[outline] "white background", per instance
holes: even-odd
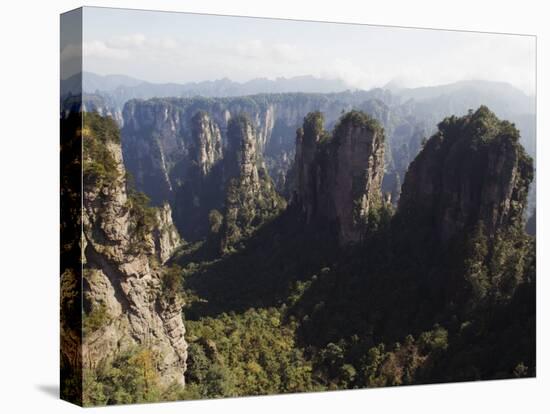
[[[544,187],[548,182],[548,139],[550,134],[548,121],[549,31],[548,14],[544,9],[545,1],[415,0],[303,1],[293,0],[204,0],[182,1],[156,0],[91,1],[87,3],[68,0],[43,1],[3,0],[0,20],[0,107],[0,319],[0,411],[6,413],[30,412],[55,413],[75,412],[78,408],[58,400],[58,210],[58,159],[59,13],[84,5],[108,6],[318,20],[534,34],[538,35],[538,218],[538,379],[497,381],[481,383],[422,386],[284,396],[174,403],[108,408],[109,412],[202,412],[276,413],[285,412],[384,412],[461,413],[466,412],[531,413],[548,412],[550,405],[549,331],[548,304],[543,300],[550,297],[546,275],[549,266],[543,250],[548,248],[548,227],[545,217],[548,206],[548,193]],[[91,414],[100,409],[88,409]]]

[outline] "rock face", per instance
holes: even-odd
[[[273,106],[269,104],[261,106],[253,101],[241,98],[218,101],[195,99],[167,99],[142,102],[132,101],[125,106],[126,121],[123,131],[123,148],[125,162],[135,181],[137,188],[146,193],[156,206],[168,201],[171,205],[176,226],[186,239],[192,241],[203,239],[209,234],[209,215],[212,210],[221,211],[224,207],[229,180],[238,176],[237,162],[249,166],[257,163],[251,159],[263,159],[261,148],[265,147],[268,135],[279,127],[274,127]],[[238,118],[241,113],[246,113],[251,130],[246,134],[256,140],[247,151],[242,152],[239,144],[232,143],[229,131],[232,118]],[[237,159],[237,153],[250,155],[250,160]],[[262,172],[267,168],[261,160]]]
[[[281,190],[284,185],[286,173],[294,156],[294,136],[296,128],[300,126],[303,118],[309,111],[322,110],[329,123],[335,123],[343,109],[350,110],[353,105],[364,106],[364,102],[372,98],[371,94],[359,92],[353,93],[323,95],[319,94],[279,94],[226,98],[171,98],[128,101],[124,107],[122,136],[125,165],[134,178],[138,189],[145,192],[157,206],[166,200],[172,203],[173,211],[178,186],[189,166],[203,157],[205,170],[214,164],[228,144],[227,130],[229,119],[242,113],[246,114],[254,127],[258,150],[266,161],[266,168]]]
[[[160,356],[157,368],[163,384],[167,385],[174,382],[184,384],[184,373],[186,368],[187,344],[184,337],[185,329],[181,314],[182,301],[176,297],[165,297],[162,292],[162,273],[157,263],[165,261],[171,252],[181,241],[171,222],[169,206],[165,205],[162,209],[151,212],[149,207],[138,206],[137,198],[127,193],[122,155],[114,121],[94,114],[86,114],[83,131],[84,152],[83,159],[84,164],[83,229],[82,241],[84,269],[83,291],[84,323],[83,348],[84,367],[94,368],[102,361],[134,346],[145,347]]]
[[[156,209],[156,226],[153,231],[153,235],[155,244],[155,251],[161,263],[164,264],[172,255],[177,248],[182,244],[182,240],[172,220],[172,211],[170,205],[164,202],[163,206]]]
[[[206,176],[210,172],[212,168],[222,157],[222,142],[220,130],[217,124],[211,120],[207,113],[203,111],[199,111],[191,119],[192,126],[191,143],[189,150],[189,155],[192,163],[198,167],[199,172],[202,176]]]
[[[293,183],[287,182],[295,155],[295,130],[302,125],[303,117],[312,111],[322,111],[328,127],[332,128],[338,120],[342,112],[356,108],[366,112],[379,121],[391,132],[395,132],[397,156],[406,160],[402,162],[393,160],[391,144],[385,152],[386,164],[393,172],[382,184],[397,199],[401,175],[410,161],[416,154],[417,146],[408,144],[409,135],[413,133],[416,122],[411,120],[409,110],[389,112],[390,94],[375,90],[368,92],[350,92],[330,94],[309,94],[299,93],[256,95],[244,97],[218,98],[171,98],[128,101],[123,110],[124,126],[122,131],[124,159],[128,170],[134,178],[137,188],[147,194],[157,206],[167,201],[171,204],[176,225],[189,241],[204,239],[208,230],[208,212],[219,207],[220,199],[208,189],[216,187],[222,180],[215,168],[228,146],[228,123],[231,118],[243,113],[247,115],[255,130],[257,150],[265,161],[266,170],[272,179],[278,192],[289,199]]]
[[[443,243],[461,232],[481,223],[488,235],[494,235],[498,230],[521,222],[527,202],[528,187],[533,178],[533,163],[519,142],[519,133],[512,123],[499,120],[487,107],[483,106],[461,118],[451,117],[440,123],[438,132],[429,139],[422,150],[410,166],[405,178],[398,210],[398,214],[408,222],[430,229]]]
[[[181,136],[181,111],[172,106],[150,104],[152,105],[134,105],[126,107],[123,113],[124,126],[121,132],[124,163],[132,177],[138,190],[145,192],[155,205],[161,205],[166,201],[173,202],[175,184],[171,178],[170,173],[176,164],[185,155],[184,141]]]
[[[369,213],[381,207],[382,203],[381,185],[384,171],[384,133],[378,123],[363,112],[352,111],[342,116],[331,135],[324,130],[323,116],[318,112],[308,114],[304,120],[303,128],[297,131],[295,168],[296,178],[296,192],[293,200],[300,207],[308,222],[320,220],[332,222],[337,225],[340,244],[359,241],[364,231],[364,225],[368,222]]]
[[[120,127],[124,122],[121,109],[120,108],[112,97],[93,93],[84,93],[82,97],[82,112],[96,112],[104,117],[108,116],[114,119]]]
[[[257,141],[252,123],[245,115],[240,115],[230,119],[228,126],[228,154],[224,161],[224,171],[226,186],[226,194],[223,225],[222,229],[221,246],[222,250],[226,250],[232,246],[244,237],[248,236],[260,225],[285,207],[285,201],[276,193],[257,150]]]
[[[353,109],[364,111],[381,123],[385,130],[386,142],[385,156],[386,176],[383,181],[383,192],[392,192],[392,199],[397,202],[407,167],[419,152],[421,141],[435,132],[437,123],[450,114],[465,114],[467,110],[489,101],[499,116],[512,120],[522,132],[522,141],[530,154],[534,154],[534,117],[530,100],[520,92],[507,91],[506,84],[465,82],[452,86],[395,91],[377,89],[362,91],[321,94],[307,93],[256,94],[242,97],[210,98],[169,98],[127,101],[122,112],[124,159],[129,172],[134,176],[137,188],[147,194],[157,206],[168,200],[175,212],[175,198],[182,171],[190,161],[190,148],[192,144],[192,118],[199,111],[204,111],[220,131],[223,148],[227,146],[226,133],[229,118],[242,112],[247,114],[256,130],[258,148],[266,163],[266,167],[279,192],[287,197],[287,175],[294,157],[295,130],[300,127],[304,116],[313,111],[321,111],[330,130],[343,112]],[[172,96],[182,96],[176,92]]]

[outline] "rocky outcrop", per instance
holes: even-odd
[[[172,220],[172,211],[170,205],[164,202],[163,206],[156,209],[156,225],[153,231],[153,235],[155,244],[155,251],[161,263],[164,264],[173,254],[178,247],[182,244],[182,240]]]
[[[295,168],[296,178],[296,190],[294,201],[304,213],[308,223],[320,220],[336,223],[340,244],[360,241],[369,218],[369,214],[382,206],[381,186],[384,170],[384,133],[379,124],[363,112],[351,111],[341,117],[332,134],[325,131],[323,116],[318,112],[308,114],[304,120],[303,128],[298,130],[297,134]]]
[[[112,120],[95,114],[85,114],[83,133],[83,159],[84,179],[82,245],[84,268],[83,288],[84,328],[82,352],[84,367],[95,368],[103,361],[135,346],[145,347],[159,357],[157,367],[162,383],[166,385],[176,382],[184,385],[184,373],[186,368],[187,346],[184,336],[185,330],[181,314],[182,301],[176,294],[168,297],[163,294],[163,275],[157,257],[163,262],[179,242],[179,238],[171,223],[169,206],[152,212],[151,208],[139,204],[139,197],[127,193],[122,154],[117,134],[118,129]]]
[[[259,149],[266,163],[266,167],[275,184],[278,191],[286,196],[285,187],[295,148],[294,141],[296,129],[300,127],[304,116],[313,111],[321,111],[330,130],[343,112],[355,109],[365,112],[380,122],[385,129],[386,143],[385,155],[386,176],[383,182],[383,192],[391,192],[393,200],[398,200],[406,169],[419,151],[421,141],[435,132],[437,123],[446,116],[466,113],[467,109],[484,103],[489,95],[499,115],[514,121],[522,133],[522,141],[531,155],[534,155],[534,119],[530,107],[519,94],[501,93],[503,85],[489,83],[470,87],[466,84],[437,88],[424,97],[425,90],[401,90],[398,94],[380,89],[325,94],[305,93],[262,94],[239,97],[213,98],[169,98],[127,101],[123,111],[123,149],[126,166],[135,179],[137,188],[147,194],[157,206],[168,200],[175,212],[175,194],[182,179],[181,173],[190,161],[190,151],[192,144],[192,117],[199,111],[206,111],[212,123],[219,128],[223,147],[227,145],[226,136],[228,118],[245,112],[255,127]],[[510,108],[524,108],[519,112],[510,113]],[[403,99],[400,94],[404,96],[410,94],[412,99]],[[486,86],[490,95],[484,92],[480,93]]]
[[[224,179],[226,187],[226,195],[221,240],[221,248],[223,252],[230,249],[240,240],[251,235],[255,229],[274,216],[284,208],[286,203],[276,192],[257,149],[257,140],[253,126],[247,116],[239,115],[230,119],[227,132],[228,140],[228,154],[224,160]]]
[[[124,122],[121,110],[112,97],[98,94],[88,93],[84,93],[82,96],[82,112],[96,112],[100,115],[106,117],[108,116],[114,119],[121,128]]]
[[[230,119],[242,113],[246,115],[254,128],[257,150],[265,161],[266,170],[279,193],[289,200],[294,179],[289,175],[295,155],[295,130],[301,126],[304,116],[313,111],[321,111],[329,128],[333,127],[343,112],[356,107],[380,121],[399,138],[398,144],[407,150],[395,150],[398,157],[403,152],[407,154],[416,150],[403,144],[415,125],[408,114],[391,113],[382,99],[388,100],[388,96],[373,92],[351,92],[331,94],[312,94],[294,93],[225,98],[172,98],[129,101],[124,107],[123,149],[126,166],[134,178],[137,188],[147,194],[155,205],[161,205],[166,200],[170,202],[177,228],[190,241],[204,239],[208,231],[208,213],[213,209],[219,209],[222,202],[212,188],[219,188],[223,180],[222,173],[215,169],[228,146],[228,123]],[[385,152],[386,164],[392,171],[392,176],[384,182],[385,191],[390,191],[397,201],[400,178],[404,168],[400,162],[395,162],[389,145]]]
[[[191,136],[187,156],[181,159],[175,167],[172,175],[175,177],[176,186],[174,192],[174,218],[177,225],[190,241],[202,239],[209,233],[209,214],[211,210],[219,209],[223,203],[224,195],[224,182],[222,162],[223,152],[222,136],[218,124],[211,119],[210,115],[203,111],[198,111],[191,119]]]
[[[154,205],[161,205],[166,201],[173,203],[175,183],[171,177],[171,173],[176,164],[183,159],[187,150],[183,133],[183,129],[190,130],[182,127],[182,111],[171,105],[164,105],[154,100],[146,105],[126,105],[123,112],[124,126],[121,131],[125,167],[131,175],[137,189],[147,194],[151,199]]]
[[[519,133],[512,123],[500,120],[486,107],[482,106],[478,110],[460,118],[454,117],[447,118],[439,124],[437,133],[428,140],[419,154],[411,164],[406,175],[397,213],[408,223],[436,235],[442,243],[481,223],[487,235],[493,235],[500,229],[521,223],[526,205],[529,185],[533,178],[533,163],[519,142]]]
[[[227,130],[229,119],[242,113],[246,114],[254,127],[258,151],[262,153],[269,174],[277,182],[279,191],[283,188],[287,171],[294,156],[294,133],[307,113],[316,110],[322,110],[330,125],[335,122],[343,109],[349,110],[355,104],[362,104],[372,96],[362,92],[324,95],[296,93],[280,95],[276,94],[226,98],[171,98],[128,101],[123,110],[124,125],[122,136],[125,165],[134,178],[137,188],[147,194],[157,206],[168,200],[175,211],[175,200],[179,185],[191,164],[203,158],[205,171],[214,164],[227,144]],[[222,143],[218,147],[218,136]]]
[[[193,164],[196,165],[201,175],[204,176],[208,174],[212,168],[222,157],[222,142],[220,130],[217,124],[211,120],[207,113],[203,111],[199,111],[191,119],[192,126],[191,137],[191,142],[189,150],[189,156]]]

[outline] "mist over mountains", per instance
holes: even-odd
[[[184,155],[190,132],[187,124],[197,109],[216,114],[217,122],[224,136],[226,112],[232,116],[244,111],[250,116],[260,133],[260,147],[266,160],[268,170],[279,191],[283,192],[294,154],[295,133],[307,112],[320,108],[325,112],[327,124],[330,128],[343,111],[364,110],[380,122],[386,130],[387,144],[383,189],[397,202],[404,176],[408,166],[421,149],[423,140],[435,132],[440,121],[451,115],[460,116],[481,105],[487,105],[498,116],[514,123],[520,132],[522,143],[529,155],[536,157],[535,132],[536,128],[535,109],[535,98],[507,83],[482,80],[469,80],[431,87],[405,88],[397,82],[391,82],[383,87],[366,90],[351,90],[343,80],[316,78],[312,76],[270,79],[260,78],[241,83],[226,79],[181,84],[171,83],[157,84],[122,75],[99,75],[85,71],[82,78],[83,110],[113,117],[122,128],[128,122],[150,125],[145,129],[158,135],[159,151],[168,161]],[[62,81],[62,97],[78,90],[79,75]],[[180,117],[181,113],[182,123],[171,133],[165,132],[171,116]],[[168,136],[182,147],[175,151],[163,149]],[[128,135],[129,128],[123,128],[123,143],[141,135],[143,131]],[[171,177],[171,167],[160,166],[161,176]],[[535,190],[535,184],[531,190],[529,212],[534,204]],[[150,137],[148,132],[141,138],[145,144]],[[150,182],[154,189],[163,188],[156,182]]]
[[[90,72],[82,72],[82,92],[101,96],[121,107],[130,99],[145,99],[167,97],[192,97],[196,96],[213,97],[226,97],[250,95],[264,93],[286,93],[291,92],[314,93],[332,93],[357,90],[340,79],[328,79],[311,76],[281,77],[275,79],[257,78],[241,83],[227,78],[197,82],[179,83],[154,83],[123,75],[100,75]],[[412,88],[404,87],[397,81],[389,83],[379,88],[373,88],[369,91],[391,91],[392,101],[403,103],[411,99],[418,102],[428,102],[436,100],[440,103],[458,106],[479,105],[478,101],[484,101],[503,116],[516,113],[531,113],[535,111],[535,98],[508,83],[485,80],[461,80],[453,83],[435,86],[417,87]],[[80,73],[61,81],[61,96],[80,90]],[[386,93],[386,99],[390,96]]]
[[[241,84],[227,80],[187,84],[153,84],[122,76],[86,76],[81,94],[66,93],[79,79],[65,81],[62,128],[72,125],[78,145],[64,146],[77,159],[82,156],[82,175],[65,171],[63,175],[83,182],[82,230],[75,219],[74,233],[84,240],[83,301],[83,359],[102,362],[85,368],[85,405],[326,390],[485,379],[533,377],[536,371],[535,334],[535,172],[535,100],[508,84],[485,81],[466,81],[433,87],[408,89],[398,87],[322,92],[338,85],[316,78],[260,79]],[[136,398],[126,378],[141,378],[144,366],[149,366],[143,387],[152,391]],[[75,359],[70,341],[63,356],[66,367]],[[81,203],[69,190],[62,203]],[[69,168],[80,168],[80,161],[64,163]],[[81,243],[64,244],[79,250]],[[63,304],[73,297],[65,292]]]
[[[289,78],[280,77],[273,80],[266,78],[257,78],[241,83],[226,78],[210,81],[182,83],[154,83],[123,75],[100,75],[90,72],[83,72],[82,87],[84,93],[112,97],[118,105],[123,106],[125,102],[131,99],[148,99],[156,97],[191,97],[195,96],[216,97],[224,97],[250,95],[260,93],[284,93],[289,92],[322,93],[340,92],[350,89],[345,82],[339,79],[324,79],[311,76],[300,76]],[[62,95],[74,89],[74,85],[78,85],[80,75],[75,75],[62,82]]]

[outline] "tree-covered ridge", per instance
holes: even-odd
[[[116,144],[120,144],[120,134],[119,129],[115,121],[111,118],[104,118],[94,112],[83,114],[83,122],[82,135],[83,179],[88,183],[92,183],[100,185],[114,181],[118,178],[118,172],[116,162],[112,154],[108,149],[107,145],[111,143]]]
[[[475,227],[480,219],[488,231],[493,231],[499,226],[521,222],[526,203],[529,186],[534,177],[533,161],[519,142],[519,131],[509,121],[501,121],[486,107],[481,106],[477,111],[472,112],[461,118],[452,117],[444,119],[438,126],[438,132],[427,141],[424,148],[411,164],[406,176],[400,203],[400,212],[429,220],[429,215],[434,214],[444,227],[438,229],[438,235],[443,239],[447,239],[463,227]],[[453,195],[460,198],[462,204],[452,210],[448,209]],[[443,216],[448,214],[447,223],[443,223]],[[413,184],[407,186],[407,180]]]
[[[120,147],[120,130],[114,119],[110,117],[104,117],[95,112],[87,112],[83,113],[82,144],[83,166],[82,170],[84,186],[84,191],[96,188],[108,187],[123,185],[127,194],[127,206],[132,219],[134,239],[141,240],[151,233],[157,224],[155,209],[150,206],[150,200],[147,195],[134,189],[133,178],[127,173],[123,173],[120,167],[122,159],[117,159],[113,147]]]
[[[517,140],[517,132],[511,124],[499,120],[485,107],[462,117],[442,121],[441,130],[429,140],[411,167],[413,171],[404,186],[407,197],[394,215],[391,208],[377,210],[361,241],[351,246],[340,247],[329,224],[320,221],[312,228],[302,214],[299,204],[292,204],[272,223],[261,229],[247,241],[242,252],[219,260],[189,263],[185,268],[185,291],[193,296],[185,313],[193,327],[216,326],[213,322],[234,314],[237,320],[250,306],[257,310],[268,306],[281,314],[282,325],[292,329],[296,347],[305,357],[303,364],[311,367],[311,375],[301,383],[301,390],[342,389],[455,381],[524,377],[535,375],[535,239],[524,232],[521,211],[526,205],[525,195],[532,176],[531,164]],[[466,183],[476,172],[461,167],[482,154],[486,182],[496,175],[490,168],[505,165],[515,169],[513,174],[504,174],[495,182],[494,197],[481,208],[473,209],[480,218],[494,219],[492,231],[475,221],[444,243],[439,240],[437,219],[408,214],[412,202],[422,202],[423,208],[435,212],[442,204],[454,211],[461,211],[460,188],[450,187],[455,193],[441,200],[422,197],[422,180],[416,177],[414,170],[431,171],[420,177],[439,177],[434,166],[444,166],[455,180]],[[321,143],[322,151],[330,148],[334,139],[325,131],[321,113],[310,113],[298,135],[302,145]],[[220,323],[217,334],[209,330],[212,347],[225,336]],[[225,348],[224,358],[231,360],[240,357],[237,348]],[[228,365],[229,377],[239,371],[236,365]],[[436,142],[438,149],[447,144],[455,149],[432,151]],[[361,125],[363,116],[348,115]],[[505,210],[514,201],[517,209]],[[247,331],[231,331],[238,337]],[[271,393],[272,389],[266,386],[262,392]],[[499,162],[489,161],[498,155]],[[260,362],[263,371],[268,366]],[[277,392],[287,392],[283,386]]]
[[[256,229],[260,227],[280,213],[286,207],[286,202],[275,190],[271,179],[267,173],[261,155],[257,149],[257,142],[253,125],[246,115],[242,114],[230,119],[228,123],[228,154],[224,162],[226,177],[225,201],[223,208],[223,221],[220,234],[221,251],[226,252],[235,248],[238,242],[251,236]]]
[[[304,118],[303,127],[297,130],[295,165],[293,172],[294,189],[292,201],[302,210],[308,223],[315,226],[321,223],[331,223],[337,230],[340,243],[344,244],[360,240],[376,215],[384,208],[381,189],[384,172],[385,135],[384,130],[377,121],[364,112],[355,110],[341,115],[332,132],[324,130],[324,117],[319,111],[310,113]]]
[[[510,122],[500,120],[484,106],[463,116],[445,119],[411,164],[403,186],[403,195],[395,211],[382,197],[381,183],[384,160],[385,133],[380,123],[364,112],[354,111],[342,114],[332,131],[326,131],[322,112],[308,113],[297,132],[293,198],[287,207],[275,190],[256,145],[256,130],[247,116],[231,116],[227,126],[228,144],[222,157],[210,157],[207,169],[199,162],[191,167],[202,185],[217,184],[221,195],[208,214],[209,234],[201,242],[186,244],[171,258],[175,266],[159,265],[161,301],[185,300],[183,315],[189,345],[184,389],[176,384],[163,384],[153,368],[162,362],[162,355],[144,346],[131,348],[85,374],[86,400],[89,405],[162,400],[209,398],[534,376],[536,371],[535,346],[535,295],[536,281],[535,238],[525,233],[523,219],[528,188],[533,178],[533,166],[518,140],[520,134]],[[93,333],[110,320],[108,311],[100,306],[85,315],[85,329]],[[219,142],[206,114],[197,117],[202,141],[197,146]],[[357,235],[342,242],[343,227]]]
[[[367,113],[363,111],[356,110],[352,110],[342,115],[338,121],[334,129],[334,136],[341,136],[349,126],[365,129],[368,129],[376,133],[383,134],[384,130],[379,121],[372,117]]]
[[[181,243],[180,237],[173,225],[169,205],[160,208],[150,207],[148,196],[135,190],[124,166],[118,127],[112,118],[93,113],[84,113],[82,127],[83,167],[81,248],[82,266],[82,305],[80,310],[82,319],[83,399],[83,406],[157,401],[161,399],[178,399],[183,390],[186,354],[185,331],[181,315],[182,300],[180,268],[163,266],[166,260]]]

